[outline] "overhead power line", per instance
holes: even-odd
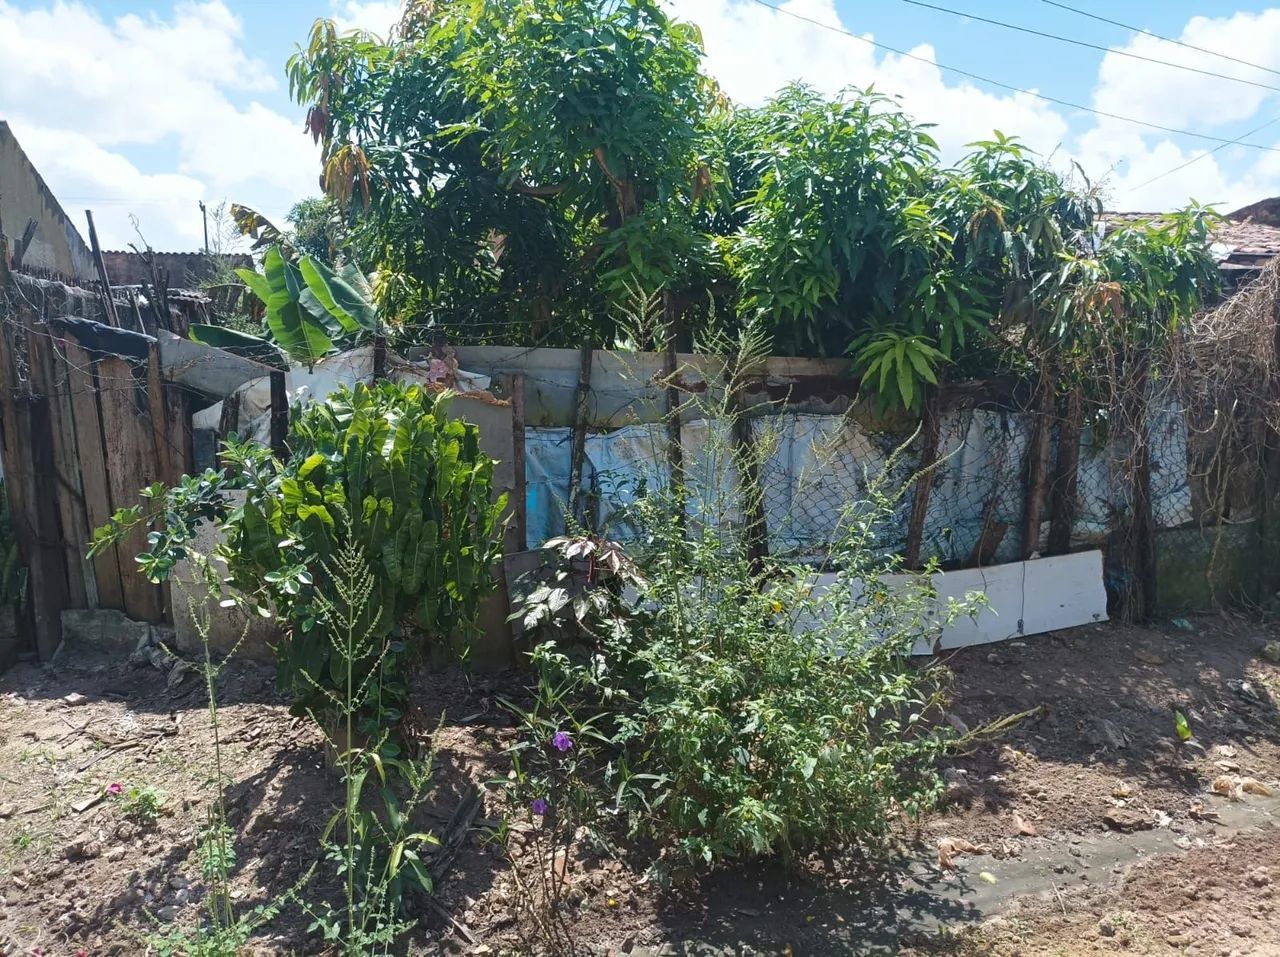
[[[757,4],[773,11],[908,59],[999,88],[1072,109],[1158,131],[1205,141],[1239,146],[1269,152],[1280,152],[1280,148],[1254,143],[1235,140],[1204,133],[1160,125],[1132,117],[1111,113],[1080,104],[1032,91],[914,54],[807,16],[793,12],[763,0],[752,0]]]
[[[1101,22],[1201,53],[1216,57],[1245,66],[1280,76],[1280,70],[1173,38],[1115,20],[1054,0],[1040,0],[1044,3],[1096,21]]]
[[[1242,134],[1236,141],[1224,143],[1201,153],[1176,166],[1133,186],[1127,188],[1129,192],[1135,191],[1186,168],[1233,145],[1238,145],[1240,140],[1260,132],[1280,121],[1280,115],[1277,115],[1264,123]]]
[[[1073,45],[1080,47],[1213,78],[1237,83],[1274,92],[1280,92],[1280,87],[1240,77],[1235,77],[1209,70],[1135,53],[1007,22],[919,0],[900,0],[908,4],[1022,33]]]

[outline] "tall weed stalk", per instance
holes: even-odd
[[[317,599],[321,614],[328,627],[333,657],[345,670],[336,693],[332,681],[305,675],[326,704],[311,716],[323,732],[343,784],[343,804],[330,818],[322,840],[326,857],[334,866],[344,885],[342,908],[303,901],[303,908],[312,920],[310,931],[319,933],[347,957],[375,957],[390,954],[395,943],[414,926],[405,916],[404,897],[412,888],[429,893],[433,883],[422,854],[425,848],[438,843],[433,834],[414,830],[414,819],[430,792],[434,751],[421,758],[402,756],[400,747],[390,747],[391,728],[385,726],[361,742],[362,715],[385,713],[382,691],[390,636],[379,638],[380,611],[368,611],[377,585],[362,548],[350,534],[323,568],[330,592]]]

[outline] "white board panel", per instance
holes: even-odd
[[[940,602],[974,593],[984,594],[988,604],[974,618],[962,617],[952,622],[943,632],[940,647],[946,650],[1022,637],[1106,620],[1106,596],[1103,581],[1101,551],[1093,550],[982,568],[958,570],[937,575],[934,581]],[[928,654],[930,649],[917,647],[916,654]]]
[[[1106,620],[1106,595],[1103,583],[1102,552],[1095,550],[994,566],[937,573],[933,579],[939,608],[944,608],[951,599],[962,600],[969,594],[985,595],[985,604],[972,616],[959,616],[944,628],[938,647],[947,650],[1002,641]],[[887,577],[889,587],[902,586],[913,579],[905,574]],[[815,587],[830,587],[837,580],[834,574],[818,575]],[[912,653],[927,656],[934,651],[927,642],[919,641]]]

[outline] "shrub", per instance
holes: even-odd
[[[942,713],[945,669],[912,663],[913,646],[935,638],[948,618],[965,610],[960,603],[938,609],[927,575],[886,581],[901,563],[877,546],[876,532],[893,514],[898,498],[884,478],[870,481],[866,500],[848,503],[832,549],[819,568],[780,556],[758,555],[740,519],[756,492],[689,470],[637,500],[625,522],[640,535],[629,549],[594,535],[552,541],[553,577],[533,583],[517,615],[544,640],[530,653],[537,673],[536,701],[522,716],[526,741],[516,752],[515,798],[525,807],[538,797],[549,803],[540,825],[570,835],[584,825],[608,840],[614,815],[626,822],[625,832],[684,860],[713,865],[741,856],[792,855],[812,847],[875,842],[897,812],[918,813],[942,791],[932,763],[955,735],[935,721]],[[766,439],[755,449],[710,450],[702,460],[756,475]],[[569,760],[545,743],[550,729],[565,730],[583,745]],[[707,415],[731,424],[735,412],[727,401]],[[896,454],[882,474],[894,474]]]
[[[375,714],[363,713],[361,733],[368,738],[401,720],[406,693],[406,668],[430,646],[473,627],[479,601],[493,586],[491,568],[500,553],[501,514],[506,501],[491,501],[493,461],[480,451],[477,427],[447,417],[449,397],[415,386],[385,383],[339,390],[324,401],[294,412],[287,461],[282,462],[258,443],[229,441],[222,452],[223,470],[185,478],[171,490],[159,485],[143,492],[155,506],[146,514],[140,506],[117,513],[110,525],[95,534],[95,549],[116,541],[137,522],[151,522],[150,550],[137,558],[151,580],[163,581],[187,554],[200,522],[213,519],[225,537],[214,558],[223,563],[234,601],[280,618],[286,631],[276,648],[281,683],[295,695],[295,712],[332,720],[340,710],[335,702],[345,688],[348,664],[329,631],[334,588],[326,570],[348,535],[369,560],[375,584],[360,627],[374,638],[354,666],[358,686],[379,670],[385,675]],[[233,506],[230,491],[244,490],[244,503]]]

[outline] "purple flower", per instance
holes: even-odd
[[[540,797],[533,800],[531,804],[532,813],[538,816],[545,816],[549,809],[548,801]]]
[[[563,731],[558,731],[551,737],[551,743],[553,747],[562,752],[567,752],[573,748],[574,744],[569,734]]]
[[[123,786],[117,782],[112,782],[106,788],[106,793],[113,795],[117,795],[121,794],[123,790]]]

